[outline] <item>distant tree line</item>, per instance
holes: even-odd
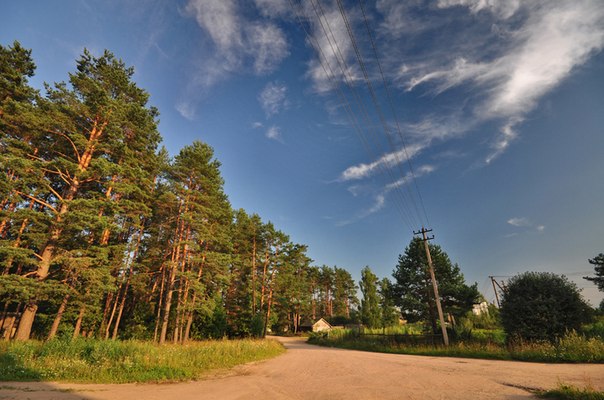
[[[45,86],[45,95],[30,86],[28,81],[36,71],[31,52],[17,43],[0,48],[0,330],[6,339],[52,338],[56,336],[152,339],[159,342],[185,342],[192,338],[263,336],[270,330],[296,332],[304,325],[323,317],[335,324],[360,323],[373,327],[397,324],[401,315],[410,320],[435,321],[429,279],[419,241],[413,240],[400,258],[392,282],[378,277],[366,266],[358,286],[349,272],[341,267],[313,266],[305,245],[292,242],[289,237],[256,214],[233,210],[224,191],[224,183],[212,147],[197,141],[181,149],[173,158],[162,146],[158,126],[158,110],[148,105],[149,94],[133,82],[134,70],[107,50],[98,58],[85,50],[67,81]],[[476,286],[467,286],[458,268],[437,245],[432,247],[445,309],[456,315],[467,311],[477,296]],[[362,301],[356,298],[360,286]]]

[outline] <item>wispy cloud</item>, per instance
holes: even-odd
[[[344,181],[357,180],[369,177],[384,168],[391,168],[407,161],[407,156],[411,159],[419,153],[424,146],[418,143],[410,146],[407,146],[396,151],[384,154],[378,159],[370,163],[362,163],[349,167],[341,173],[339,180]]]
[[[269,127],[265,134],[266,137],[273,140],[283,143],[283,140],[280,128],[274,125],[270,127]]]
[[[526,232],[541,233],[545,232],[545,226],[540,224],[535,224],[529,219],[525,217],[514,217],[507,220],[506,223],[516,228],[524,228]],[[511,232],[503,237],[511,237],[516,236],[519,232]]]
[[[343,226],[351,224],[378,212],[384,208],[386,204],[387,197],[392,191],[410,183],[414,177],[417,178],[427,175],[435,171],[436,167],[432,165],[423,165],[416,169],[414,175],[409,172],[403,177],[394,182],[387,184],[378,191],[372,193],[372,204],[367,208],[357,213],[353,218],[341,221],[336,224],[338,226]],[[356,197],[362,192],[367,192],[367,188],[362,188],[357,185],[353,185],[348,188],[349,192]]]
[[[483,10],[487,10],[497,15],[501,18],[506,19],[514,15],[520,7],[520,0],[497,0],[493,1],[487,0],[438,0],[438,7],[445,8],[455,6],[463,6],[468,7],[474,14]]]
[[[204,56],[199,58],[194,74],[183,93],[176,107],[182,116],[189,119],[193,116],[200,94],[217,83],[232,75],[251,72],[256,75],[264,75],[274,71],[289,54],[288,42],[284,31],[272,19],[250,19],[238,0],[188,0],[183,12],[188,16],[194,17],[198,25],[205,34],[207,39],[202,43]],[[273,4],[277,4],[276,0],[258,1],[257,6],[262,16],[271,16],[261,11]]]
[[[210,72],[210,76],[202,80],[204,84],[211,85],[217,80],[232,72],[241,71],[250,63],[255,74],[263,74],[274,70],[289,53],[287,41],[284,32],[274,22],[264,21],[248,20],[239,8],[236,0],[189,0],[186,10],[190,15],[194,16],[199,26],[207,33],[214,45],[215,49],[214,57],[205,66],[206,72]]]
[[[256,6],[262,15],[269,17],[276,18],[285,16],[289,14],[291,9],[290,4],[288,0],[253,0]]]
[[[387,192],[400,187],[407,184],[412,181],[414,177],[417,178],[431,173],[435,171],[436,167],[432,165],[422,165],[414,171],[414,174],[408,172],[401,178],[391,183],[387,184],[385,188]]]
[[[524,227],[531,226],[532,224],[527,218],[523,217],[514,217],[507,220],[507,224],[517,227]]]
[[[495,35],[499,42],[494,41],[493,36],[488,39],[495,44],[490,50],[493,56],[485,58],[482,52],[473,52],[465,46],[460,46],[458,53],[452,52],[447,55],[452,62],[443,64],[442,59],[427,57],[423,62],[416,65],[406,65],[399,70],[399,77],[405,81],[407,90],[417,90],[418,86],[427,85],[437,95],[454,87],[466,84],[472,86],[475,102],[471,104],[472,114],[464,125],[469,129],[480,123],[490,120],[502,121],[499,131],[491,145],[491,151],[484,161],[488,164],[503,153],[518,136],[517,126],[521,124],[528,112],[534,109],[541,97],[560,84],[574,68],[584,63],[593,53],[601,50],[604,45],[604,8],[599,0],[570,2],[566,1],[555,1],[522,3],[518,1],[442,0],[437,3],[440,8],[459,6],[467,7],[470,13],[483,16],[490,14],[495,26],[505,35]],[[477,49],[485,44],[483,38],[474,37]],[[468,40],[465,35],[459,35],[460,39]],[[435,54],[442,55],[441,51],[435,50]]]
[[[308,21],[310,25],[312,38],[309,44],[312,48],[319,49],[317,56],[309,62],[307,74],[313,82],[314,89],[321,94],[334,89],[334,85],[342,81],[355,82],[361,80],[361,74],[354,59],[354,52],[352,42],[348,34],[345,22],[335,3],[329,4],[305,2],[303,11],[305,15],[309,16]],[[346,15],[351,25],[355,25],[360,18],[357,12],[346,10]]]
[[[274,82],[269,82],[259,94],[258,99],[265,113],[267,118],[278,113],[289,105],[286,97],[287,88],[285,85]]]
[[[191,120],[195,119],[195,110],[194,106],[190,103],[186,102],[183,101],[183,102],[176,103],[175,108],[180,115],[186,119]]]

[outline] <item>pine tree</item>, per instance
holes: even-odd
[[[334,286],[333,291],[334,315],[340,317],[344,317],[348,320],[351,316],[351,308],[358,306],[358,300],[356,296],[357,287],[350,273],[345,269],[334,266]]]
[[[400,314],[394,305],[394,297],[392,284],[388,278],[384,278],[379,281],[379,285],[378,289],[379,295],[380,305],[382,321],[382,326],[386,327],[391,326],[397,325],[399,321]]]
[[[405,318],[411,322],[420,321],[431,322],[433,333],[438,333],[439,329],[436,324],[437,316],[431,283],[427,265],[426,255],[423,242],[417,238],[413,238],[404,253],[399,256],[399,261],[393,273],[394,280],[393,289],[396,305],[400,307]],[[467,285],[458,265],[452,263],[447,254],[437,245],[429,244],[440,295],[443,312],[451,314],[457,318],[462,316],[472,308],[472,304],[476,302],[479,296],[476,283],[471,286]]]
[[[361,319],[363,323],[370,328],[375,328],[381,326],[381,317],[379,305],[378,288],[377,290],[378,278],[367,265],[361,272],[361,278],[359,286],[363,296],[361,300]]]
[[[43,128],[53,142],[46,154],[40,155],[46,175],[46,185],[40,189],[40,194],[29,198],[45,207],[51,218],[51,223],[47,238],[38,250],[39,261],[32,275],[39,281],[46,280],[52,268],[58,268],[58,274],[67,275],[74,272],[64,266],[66,262],[85,268],[103,265],[103,261],[95,262],[89,258],[104,258],[103,254],[96,251],[95,246],[106,241],[93,236],[107,222],[97,210],[104,210],[112,199],[110,189],[117,183],[115,177],[120,175],[121,159],[127,156],[128,150],[142,142],[149,148],[154,148],[159,140],[159,136],[155,129],[156,110],[147,108],[148,94],[131,81],[134,71],[107,51],[100,57],[94,57],[86,49],[77,63],[77,72],[70,74],[70,85],[63,83],[56,84],[54,88],[47,86],[47,99],[40,103],[40,108],[52,118]],[[29,303],[22,314],[16,338],[22,340],[29,337],[39,302],[34,300]],[[73,259],[82,257],[82,263]]]

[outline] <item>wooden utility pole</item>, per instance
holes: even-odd
[[[500,302],[498,293],[496,287],[496,283],[498,286],[498,284],[494,278],[493,276],[489,276],[489,277],[491,280],[495,295],[497,306],[499,309],[500,307]]]
[[[495,294],[498,307],[500,307],[500,302],[497,289],[496,290],[496,286],[503,292],[501,293],[505,293],[506,288],[505,284],[503,280],[502,280],[500,285],[495,278],[495,276],[488,276],[491,280]]]
[[[422,240],[424,243],[428,264],[433,289],[442,332],[444,345],[447,346],[449,345],[449,341],[447,332],[443,313],[439,295],[437,282],[435,276],[432,260],[428,243],[429,240],[434,239],[435,236],[427,237],[426,233],[431,232],[433,229],[426,229],[422,227],[421,231],[414,232],[415,235],[422,234]]]

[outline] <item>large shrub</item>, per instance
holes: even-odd
[[[563,336],[567,331],[579,329],[582,323],[588,322],[591,318],[591,309],[582,298],[575,284],[571,282],[565,277],[550,273],[527,272],[513,277],[506,288],[501,305],[501,318],[503,326],[509,340],[542,341],[553,341]]]

